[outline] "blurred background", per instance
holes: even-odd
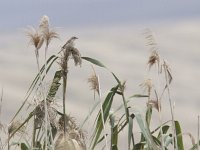
[[[50,25],[55,28],[60,35],[60,39],[54,40],[51,44],[48,55],[54,54],[58,52],[63,44],[72,36],[77,36],[76,46],[81,52],[82,56],[88,56],[100,60],[114,72],[117,74],[120,79],[127,81],[127,96],[144,92],[139,85],[151,74],[148,71],[147,63],[150,52],[149,48],[146,44],[144,32],[148,27],[153,33],[158,44],[158,51],[162,58],[166,59],[171,68],[173,77],[173,82],[171,86],[171,91],[172,99],[175,103],[175,118],[180,121],[183,132],[191,132],[196,139],[197,135],[197,116],[199,115],[200,97],[199,87],[200,83],[200,71],[199,67],[200,63],[200,1],[196,0],[157,1],[131,0],[124,1],[120,0],[61,0],[57,1],[53,0],[37,0],[33,1],[25,0],[16,1],[6,0],[0,0],[0,88],[4,89],[3,100],[3,105],[1,117],[1,122],[7,124],[21,104],[28,88],[36,74],[37,70],[33,47],[31,46],[24,30],[28,25],[37,27],[40,19],[44,14],[50,17]],[[79,122],[83,121],[92,107],[91,103],[94,103],[93,94],[86,80],[92,72],[91,66],[85,62],[81,68],[75,68],[71,65],[70,70],[68,88],[68,98],[67,105],[68,113],[76,117]],[[110,74],[106,71],[102,69],[96,68],[101,80],[102,90],[104,97],[109,89],[116,84]],[[168,101],[163,101],[163,120],[170,119],[169,105]],[[134,101],[143,101],[137,104],[146,106],[145,100],[136,100]],[[61,95],[57,94],[57,99],[61,104]],[[155,123],[158,118],[155,117]],[[50,77],[47,82],[50,82]]]

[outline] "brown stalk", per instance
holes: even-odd
[[[67,44],[64,44],[60,52],[58,53],[62,52],[61,55],[60,61],[59,64],[61,67],[63,79],[63,107],[64,123],[64,136],[66,133],[66,117],[65,119],[66,114],[66,110],[65,106],[66,96],[67,85],[68,73],[69,72],[68,69],[68,62],[71,57],[74,61],[75,66],[80,65],[80,67],[82,63],[81,56],[81,55],[78,49],[74,47],[74,40],[78,39],[75,37],[73,37],[69,39],[66,43]]]

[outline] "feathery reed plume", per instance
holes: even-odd
[[[45,106],[44,101],[41,101],[43,102],[39,102],[41,103],[37,105],[34,112],[35,114],[36,119],[35,117],[36,128],[42,127],[41,126],[44,121],[45,115],[45,108],[44,110]],[[52,107],[50,103],[47,102],[47,108],[49,116],[49,121],[51,125],[55,126],[56,124],[55,119],[57,115],[57,114],[56,110]]]
[[[160,65],[160,56],[158,52],[158,47],[152,31],[150,29],[146,29],[145,34],[146,35],[145,37],[151,53],[149,57],[148,62],[149,72],[152,67],[152,66],[157,65],[157,69],[158,73],[157,75],[158,85],[158,90],[159,88],[160,80],[160,76],[159,76],[162,71],[162,65]],[[161,104],[161,100],[162,96],[164,93],[165,89],[164,89],[162,94],[161,95],[159,99],[158,96],[156,89],[155,92],[155,93],[157,101],[153,101],[153,102],[150,106],[156,107],[159,113],[160,126],[161,138],[161,146],[163,150],[164,148],[164,143],[162,127],[163,127],[162,123],[162,119]],[[150,101],[150,96],[149,98],[149,102],[147,104],[152,101]]]
[[[150,101],[151,97],[151,93],[153,86],[152,79],[147,79],[142,83],[140,85],[143,89],[144,87],[145,92],[146,90],[148,94],[148,103]]]
[[[35,48],[35,53],[37,65],[38,72],[39,76],[40,84],[40,88],[43,98],[43,99],[45,102],[45,131],[46,147],[47,149],[47,144],[48,136],[47,138],[48,122],[48,114],[46,101],[45,88],[43,84],[42,77],[40,70],[39,57],[39,50],[42,46],[44,42],[44,37],[43,33],[49,31],[48,19],[47,17],[43,17],[45,18],[41,21],[39,29],[37,30],[32,27],[27,33],[27,34],[30,39],[30,41]],[[48,46],[46,46],[45,50],[46,52],[47,50]],[[36,130],[35,125],[33,130]],[[46,53],[45,51],[45,60],[46,58]],[[33,136],[33,140],[34,141],[35,136],[34,138]],[[34,146],[34,142],[33,142],[33,146]],[[46,63],[46,60],[45,61]],[[46,70],[45,71],[46,73]],[[35,134],[35,131],[34,132]]]
[[[145,32],[145,37],[147,41],[147,44],[150,48],[151,54],[150,56],[147,64],[149,65],[149,71],[153,65],[156,64],[158,65],[158,68],[160,68],[160,57],[157,51],[158,50],[156,41],[155,41],[152,31],[150,29],[146,29]],[[158,70],[159,72],[159,69]]]
[[[92,91],[93,89],[95,94],[95,91],[98,93],[100,104],[101,117],[102,121],[103,128],[105,141],[106,149],[108,150],[108,143],[106,133],[106,131],[104,117],[103,106],[101,98],[102,98],[101,95],[101,89],[99,80],[99,76],[97,75],[96,74],[96,73],[93,67],[92,66],[93,71],[93,75],[92,73],[91,77],[88,78],[88,83],[90,83]],[[94,99],[95,97],[95,96],[94,94]]]
[[[88,83],[90,84],[91,90],[95,91],[94,92],[94,98],[95,100],[95,95],[96,91],[98,95],[100,94],[99,91],[99,87],[98,78],[95,71],[93,66],[92,65],[93,73],[88,79]]]
[[[91,75],[88,79],[88,84],[89,82],[91,86],[91,90],[92,90],[96,91],[99,95],[99,89],[98,85],[99,87],[98,83],[98,79],[96,75],[97,74],[95,74]]]
[[[55,143],[55,149],[62,150],[64,150],[64,148],[71,149],[69,148],[73,149],[73,147],[71,147],[69,142],[71,142],[76,145],[77,145],[77,150],[86,150],[85,139],[85,133],[78,127],[74,118],[68,115],[63,115],[59,118],[58,125],[59,125],[59,129],[61,132],[58,137]],[[66,132],[64,136],[63,132],[62,132],[66,127]],[[64,126],[64,121],[67,122],[65,124]],[[65,121],[64,119],[65,117]]]
[[[39,57],[39,53],[38,50],[42,47],[44,40],[43,36],[37,31],[39,30],[36,30],[36,29],[32,27],[28,27],[27,35],[30,39],[30,43],[35,47],[35,52],[37,57]]]
[[[40,33],[48,33],[49,31],[49,17],[45,15],[41,17],[39,25],[39,29]]]
[[[61,68],[62,72],[63,80],[63,112],[64,116],[65,116],[66,115],[65,110],[66,91],[67,84],[68,68],[68,62],[71,57],[74,61],[75,66],[80,65],[81,67],[82,62],[81,55],[78,49],[74,47],[74,40],[78,39],[77,37],[73,37],[69,39],[66,43],[67,44],[64,44],[60,52],[58,53],[62,52],[59,64]],[[65,127],[64,130],[64,136],[66,132],[66,131]],[[66,120],[65,122],[64,120],[64,127],[66,124]],[[65,117],[64,118],[65,121],[65,118]]]
[[[158,52],[154,50],[155,51],[152,51],[148,61],[149,69],[150,70],[153,65],[157,63],[157,64],[159,67],[160,59]]]
[[[150,46],[150,50],[153,51],[157,51],[158,47],[157,49],[157,44],[154,38],[153,34],[151,30],[147,28],[146,30],[145,28],[145,32],[144,32],[146,40],[147,40],[146,45]]]
[[[45,40],[46,44],[46,46],[47,48],[53,38],[58,38],[59,36],[57,32],[53,29],[50,28],[49,21],[49,17],[45,15],[41,18],[39,26],[39,30],[38,28],[40,34],[42,35],[44,40]]]
[[[45,65],[44,74],[45,72],[44,76],[46,76],[47,70],[47,53],[49,46],[50,43],[53,38],[58,38],[58,33],[52,29],[50,28],[49,21],[49,17],[45,15],[41,18],[39,26],[39,30],[42,35],[45,42]],[[50,131],[51,131],[51,127],[48,127],[49,126],[48,122],[49,124],[48,120],[51,119],[48,113],[50,111],[47,111],[47,101],[46,94],[45,95],[44,99],[45,103],[45,117],[46,127],[47,129],[50,128]],[[46,85],[44,85],[44,89],[45,93],[46,93]],[[45,79],[44,77],[44,81],[45,83]],[[52,141],[54,140],[52,139],[51,139]],[[49,132],[51,133],[53,132],[51,132]],[[51,136],[52,138],[52,135]]]

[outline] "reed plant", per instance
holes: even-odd
[[[166,61],[160,56],[158,47],[152,32],[149,30],[146,31],[145,36],[151,54],[147,60],[148,72],[155,71],[156,76],[154,76],[155,80],[151,80],[154,77],[148,76],[140,86],[144,89],[145,93],[138,93],[128,96],[126,94],[126,82],[122,80],[104,64],[98,60],[90,57],[82,56],[81,51],[75,47],[74,43],[77,37],[71,37],[58,51],[54,56],[47,57],[47,53],[52,40],[60,36],[54,29],[50,27],[48,16],[43,16],[37,28],[31,27],[28,32],[28,36],[33,47],[36,59],[37,73],[26,93],[22,104],[11,120],[8,128],[0,122],[0,129],[2,132],[0,140],[0,149],[43,150],[92,150],[103,149],[118,150],[125,146],[129,150],[184,150],[183,135],[189,135],[192,145],[190,150],[199,149],[199,115],[198,118],[198,136],[196,142],[193,136],[189,133],[183,133],[180,125],[174,115],[174,101],[171,97],[171,84],[173,77],[170,67]],[[93,74],[88,79],[91,88],[94,92],[94,100],[98,99],[90,111],[89,115],[84,117],[82,125],[78,125],[75,118],[70,114],[67,108],[69,100],[68,90],[70,86],[68,81],[70,74],[69,62],[72,58],[75,66],[82,66],[82,62],[92,64],[92,68]],[[106,70],[110,77],[116,81],[114,86],[111,87],[107,94],[102,95],[100,77],[95,70],[97,68]],[[171,115],[171,119],[166,121],[163,120],[162,102],[168,99]],[[144,103],[145,113],[141,113],[140,109],[136,109],[131,101],[143,98],[147,100]],[[62,106],[59,108],[56,107],[56,95],[60,89],[62,92]],[[151,125],[153,114],[158,114],[159,124],[153,130]],[[49,88],[46,83],[46,79],[51,69],[55,72]],[[89,120],[93,122],[93,128],[89,129],[84,126]],[[119,144],[122,137],[128,139],[123,144],[123,146]],[[115,99],[122,100],[117,108],[115,106]],[[0,116],[2,106],[3,94],[2,90],[0,105]],[[44,62],[42,62],[40,56],[44,48]],[[140,128],[138,130],[134,129],[136,125]],[[24,111],[28,112],[27,116],[24,115]],[[93,113],[96,117],[95,119],[92,117]],[[157,80],[158,85],[153,81]]]

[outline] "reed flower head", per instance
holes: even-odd
[[[39,31],[42,32],[49,32],[46,30],[49,30],[49,17],[45,15],[41,18],[39,26]]]
[[[151,30],[147,28],[145,31],[145,33],[146,45],[148,45],[149,46],[151,51],[157,50],[158,48],[157,49],[157,44],[152,31]]]
[[[158,68],[159,66],[160,58],[158,53],[157,51],[158,49],[156,41],[152,32],[150,29],[146,29],[145,32],[145,36],[147,43],[148,47],[149,46],[151,53],[151,54],[148,61],[149,68],[150,70],[152,66],[157,63],[158,64]]]
[[[36,119],[35,118],[36,126],[36,127],[40,127],[42,124],[44,120],[45,114],[45,110],[44,101],[41,101],[43,102],[39,102],[41,103],[37,105],[35,109],[35,113]],[[49,112],[47,112],[49,116],[49,120],[51,125],[56,126],[55,117],[56,119],[57,114],[56,110],[51,106],[50,107],[50,103],[47,103],[47,111]]]
[[[150,56],[148,61],[149,69],[155,64],[157,63],[159,67],[160,58],[158,53],[155,49],[154,52],[153,50]]]
[[[71,138],[66,135],[64,137],[64,135],[62,132],[56,140],[55,143],[55,149],[58,150],[67,150],[65,149],[74,150],[86,150],[86,146],[84,142],[83,144],[82,140],[81,142],[80,139],[76,140],[78,139]]]
[[[27,35],[30,39],[30,43],[38,50],[41,48],[44,41],[44,39],[42,35],[38,32],[39,31],[32,27],[29,27],[29,30],[27,31]]]
[[[39,29],[39,32],[43,37],[46,42],[46,45],[49,45],[50,41],[54,38],[58,38],[59,36],[57,32],[53,29],[50,28],[49,21],[49,17],[45,15],[41,18],[40,22],[39,27],[38,31]]]
[[[99,83],[98,78],[95,72],[93,72],[95,73],[91,75],[88,79],[88,83],[90,84],[91,90],[93,90],[97,92],[99,95]]]
[[[140,85],[143,89],[144,87],[144,90],[148,92],[148,96],[150,97],[151,93],[151,91],[153,87],[152,79],[147,79],[141,84]]]
[[[74,61],[75,66],[80,65],[81,67],[82,62],[81,55],[78,49],[76,48],[72,48],[71,50],[71,54]]]
[[[75,66],[80,65],[81,67],[82,61],[81,55],[78,49],[73,46],[73,43],[75,39],[78,39],[74,37],[71,38],[71,39],[66,42],[66,43],[62,48],[60,52],[62,52],[61,57],[61,61],[59,63],[63,71],[66,72],[68,71],[68,62],[71,57],[74,61]]]
[[[75,140],[78,144],[80,147],[85,148],[85,133],[80,129],[79,128],[76,123],[74,118],[68,115],[65,115],[66,127],[65,126],[66,130],[66,139],[64,139],[63,132],[62,132],[64,129],[64,115],[62,115],[59,119],[58,123],[60,131],[61,131],[61,133],[57,140],[55,145],[57,146],[55,147],[59,147],[63,145],[64,144],[66,144],[66,141],[73,140]]]

